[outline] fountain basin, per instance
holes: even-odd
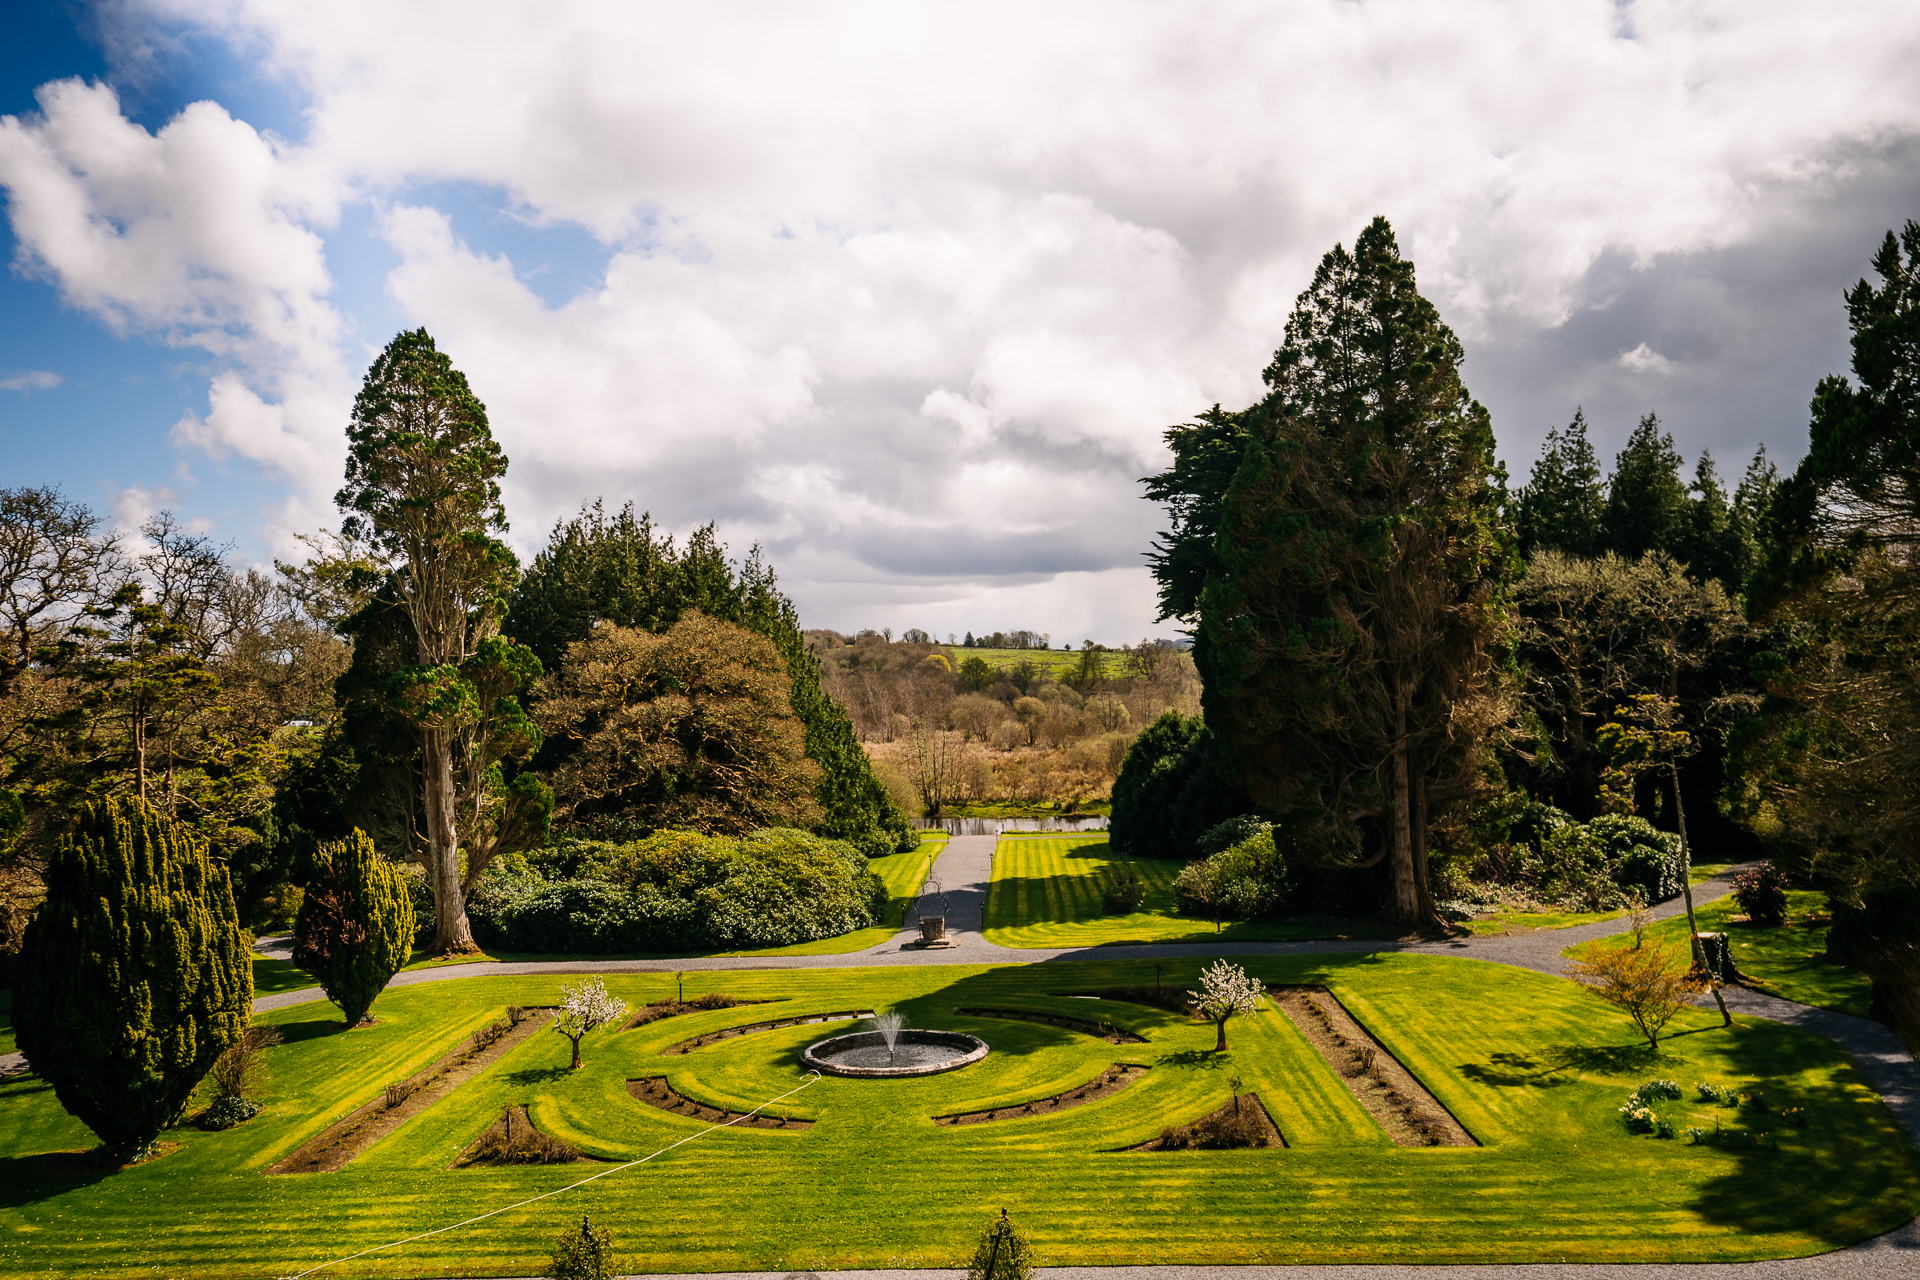
[[[802,1066],[829,1075],[862,1078],[896,1078],[936,1074],[971,1065],[987,1056],[990,1047],[980,1038],[962,1033],[931,1030],[904,1029],[897,1032],[891,1058],[884,1034],[879,1031],[855,1032],[814,1043],[801,1052]]]

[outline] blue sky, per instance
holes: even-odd
[[[1863,273],[1879,236],[1920,209],[1920,13],[1894,2],[1812,13],[1799,4],[1489,0],[1098,5],[708,9],[581,0],[535,8],[474,0],[284,6],[265,0],[120,0],[108,7],[29,3],[13,5],[0,61],[0,177],[10,271],[0,278],[0,484],[56,484],[125,524],[167,504],[253,561],[291,550],[293,534],[328,524],[350,396],[370,358],[397,329],[425,324],[474,382],[514,463],[506,489],[517,547],[530,555],[552,521],[594,498],[632,502],[681,532],[713,519],[736,549],[762,541],[810,625],[1039,630],[1116,642],[1158,632],[1141,556],[1159,523],[1136,481],[1164,463],[1159,431],[1213,404],[1245,405],[1321,253],[1384,212],[1467,351],[1466,380],[1492,412],[1503,458],[1521,481],[1542,435],[1582,405],[1607,456],[1644,412],[1658,412],[1690,460],[1709,447],[1730,479],[1761,441],[1783,465],[1799,457],[1813,383],[1848,363],[1841,291]]]

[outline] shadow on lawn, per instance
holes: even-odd
[[[1737,1019],[1732,1027],[1711,1026],[1664,1037],[1661,1046],[1683,1059],[1688,1047],[1712,1045],[1732,1068],[1692,1068],[1700,1074],[1681,1080],[1690,1089],[1695,1078],[1764,1096],[1765,1109],[1746,1106],[1726,1111],[1724,1128],[1772,1134],[1780,1147],[1685,1147],[1686,1156],[1717,1166],[1723,1172],[1702,1184],[1690,1208],[1706,1219],[1762,1236],[1791,1226],[1838,1248],[1906,1222],[1920,1196],[1920,1154],[1881,1106],[1865,1106],[1838,1087],[1807,1088],[1802,1073],[1839,1067],[1839,1081],[1868,1083],[1843,1047],[1815,1033],[1755,1019]],[[1806,1188],[1817,1185],[1826,1189],[1827,1214],[1808,1214]],[[1794,1107],[1805,1108],[1806,1129],[1789,1124],[1784,1113]],[[1853,1212],[1831,1213],[1833,1205],[1849,1206]],[[1883,1206],[1878,1216],[1866,1209],[1871,1205]]]

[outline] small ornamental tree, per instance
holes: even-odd
[[[1200,1014],[1214,1022],[1217,1030],[1216,1052],[1227,1051],[1226,1022],[1237,1013],[1251,1014],[1258,1009],[1263,987],[1239,966],[1217,960],[1201,974],[1202,989],[1197,992],[1189,991]]]
[[[580,1048],[583,1037],[592,1030],[619,1022],[628,1014],[629,1006],[611,996],[602,979],[596,977],[577,984],[567,984],[562,987],[560,1008],[554,1022],[554,1029],[570,1040],[572,1047],[571,1069],[579,1069],[582,1065]]]
[[[1573,961],[1568,971],[1600,1000],[1626,1013],[1655,1050],[1660,1031],[1690,1002],[1690,996],[1706,988],[1704,982],[1689,966],[1677,964],[1671,952],[1656,945],[1637,949],[1624,948],[1598,950],[1587,959]]]
[[[253,988],[249,941],[240,928],[227,873],[199,836],[138,801],[113,799],[83,806],[72,834],[60,840],[45,872],[46,899],[26,931],[13,1015],[21,1049],[67,1110],[91,1129],[115,1159],[132,1158],[179,1118],[204,1075],[249,1026]]]
[[[349,1028],[365,1021],[373,1001],[408,959],[415,930],[414,911],[403,875],[380,857],[368,837],[356,828],[347,838],[320,846],[318,853],[319,870],[307,888],[296,920],[292,956],[294,964],[313,976],[342,1011]]]

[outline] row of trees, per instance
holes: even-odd
[[[1461,346],[1420,293],[1385,221],[1377,219],[1353,245],[1328,254],[1291,316],[1260,402],[1241,411],[1213,410],[1167,432],[1173,464],[1146,484],[1171,517],[1152,557],[1163,613],[1192,627],[1207,726],[1167,724],[1164,758],[1197,761],[1210,780],[1189,792],[1196,819],[1237,808],[1264,810],[1289,848],[1391,872],[1389,917],[1410,927],[1434,923],[1431,858],[1485,855],[1537,796],[1581,818],[1632,809],[1671,829],[1682,821],[1736,856],[1761,842],[1824,878],[1835,894],[1834,950],[1868,967],[1884,1000],[1920,1026],[1920,844],[1912,840],[1916,678],[1910,600],[1920,456],[1913,401],[1920,382],[1919,228],[1888,238],[1873,263],[1880,280],[1848,291],[1855,379],[1828,378],[1815,393],[1811,452],[1785,481],[1760,452],[1730,495],[1703,454],[1689,484],[1671,438],[1646,417],[1603,477],[1582,414],[1550,437],[1525,487],[1506,493],[1486,414],[1460,382]],[[1192,769],[1152,785],[1184,788]]]

